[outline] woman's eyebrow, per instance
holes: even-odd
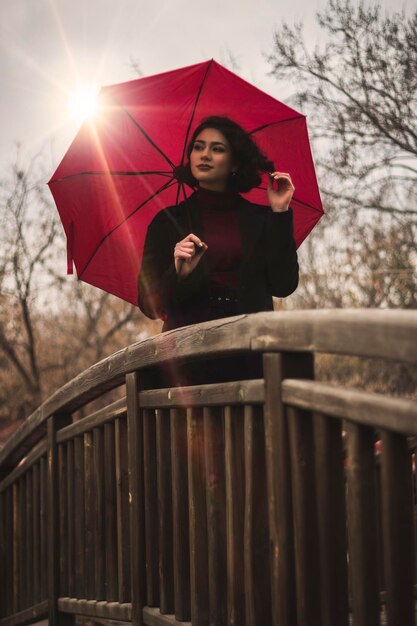
[[[226,146],[227,145],[220,141],[207,142],[204,140],[195,140],[194,144],[198,143],[201,144],[206,145],[208,142],[210,146],[220,145],[226,147]]]

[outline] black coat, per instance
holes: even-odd
[[[194,193],[190,198],[179,204],[161,211],[150,224],[146,237],[141,269],[138,281],[138,304],[144,314],[153,319],[165,319],[164,330],[208,320],[207,303],[209,295],[208,287],[209,283],[207,260],[203,257],[193,272],[185,278],[179,278],[174,267],[174,248],[176,243],[192,232],[204,241],[198,203]],[[240,265],[237,297],[239,314],[273,310],[272,296],[283,297],[290,295],[298,285],[298,266],[296,248],[293,233],[292,210],[275,214],[270,207],[254,204],[239,196],[238,208],[242,241],[242,260]]]

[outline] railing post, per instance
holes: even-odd
[[[284,378],[314,378],[313,354],[309,353],[265,353],[263,357],[265,388],[265,435],[270,537],[271,543],[271,587],[273,626],[284,626],[297,623],[296,573],[295,568],[293,512],[293,504],[288,424],[282,397],[281,383]]]
[[[352,597],[351,601],[353,618],[355,626],[377,626],[380,622],[380,615],[378,580],[376,563],[378,555],[377,534],[376,499],[376,479],[374,445],[374,432],[372,428],[347,421],[345,425],[347,436],[347,511],[350,581]]]
[[[384,431],[382,435],[382,504],[384,556],[385,564],[388,620],[390,624],[415,624],[415,611],[414,592],[413,588],[415,579],[415,532],[413,502],[412,467],[406,436]]]
[[[60,537],[59,533],[60,529],[59,518],[59,494],[58,489],[59,485],[58,466],[58,448],[56,440],[56,434],[59,429],[71,423],[71,416],[52,415],[47,422],[47,441],[48,445],[47,454],[47,540],[48,555],[47,564],[48,598],[49,626],[58,626],[69,625],[73,623],[73,617],[69,615],[59,613],[57,603],[60,591]]]
[[[132,606],[131,621],[134,626],[143,626],[143,608],[145,604],[145,584],[146,578],[145,565],[146,561],[145,550],[144,509],[143,456],[143,428],[140,420],[138,395],[139,389],[137,372],[133,372],[126,375],[127,417],[128,441],[129,494],[129,513],[131,556],[131,598]]]

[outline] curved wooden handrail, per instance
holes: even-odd
[[[400,310],[352,309],[329,309],[258,313],[209,322],[164,333],[129,346],[93,365],[66,384],[35,410],[10,438],[0,452],[0,468],[11,467],[21,459],[45,433],[45,425],[48,418],[55,414],[70,414],[102,394],[122,384],[127,373],[173,360],[194,360],[244,352],[286,351],[328,353],[399,360],[409,363],[417,363],[417,312]]]
[[[408,364],[417,362],[417,311],[369,310],[270,312],[225,319],[167,332],[127,347],[82,372],[43,403],[12,436],[0,453],[0,626],[25,626],[46,616],[53,625],[80,616],[153,624],[227,623],[227,615],[235,615],[235,623],[335,623],[347,625],[352,615],[359,624],[379,623],[380,604],[384,602],[390,623],[412,623],[415,607],[415,456],[417,452],[417,404],[410,400],[328,384],[314,378],[314,353],[377,358]],[[117,386],[125,386],[118,400],[104,394]],[[87,415],[77,421],[71,414],[82,407]],[[99,410],[84,405],[100,397]]]

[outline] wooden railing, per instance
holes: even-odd
[[[417,405],[413,401],[331,386],[314,380],[314,356],[317,352],[394,359],[409,364],[417,362],[417,312],[329,310],[269,313],[238,317],[170,332],[132,345],[88,369],[61,389],[28,418],[0,452],[0,626],[21,626],[48,617],[52,626],[80,615],[156,626],[166,624],[280,626],[373,626],[382,623],[401,626],[415,624],[415,561],[413,437],[417,435]],[[74,422],[72,414],[109,390],[124,384],[125,397]],[[376,440],[381,454],[374,454]]]

